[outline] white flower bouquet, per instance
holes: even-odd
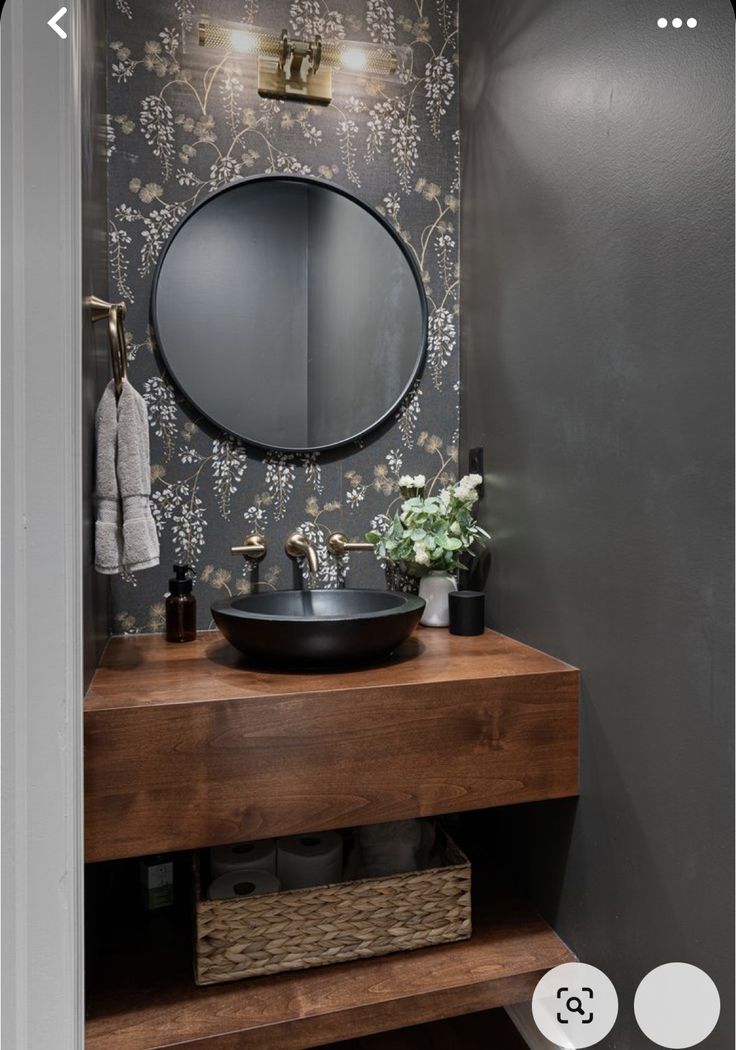
[[[477,489],[482,480],[479,475],[470,474],[443,489],[436,495],[425,495],[426,478],[422,475],[401,477],[399,481],[403,502],[384,533],[368,532],[365,538],[373,543],[378,557],[389,562],[402,564],[408,574],[417,577],[438,571],[450,572],[467,567],[461,560],[461,556],[468,553],[479,537],[489,538],[489,534],[473,519],[472,508],[477,500]]]

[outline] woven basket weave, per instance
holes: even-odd
[[[470,862],[448,837],[442,834],[442,856],[434,867],[409,873],[264,895],[248,899],[202,900],[198,863],[195,858],[196,904],[195,977],[198,986],[416,949],[471,937],[470,889],[471,875]]]

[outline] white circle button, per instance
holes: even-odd
[[[679,28],[681,27],[683,23],[681,18],[677,17],[672,19],[672,26],[675,28]]]
[[[689,28],[693,28],[697,27],[697,19],[693,17],[687,19],[687,23],[686,23]]]
[[[666,28],[668,25],[668,21],[667,19],[662,17],[663,18],[659,18],[657,24],[659,28]]]
[[[605,973],[593,966],[582,963],[568,963],[555,967],[543,976],[536,986],[532,1000],[532,1012],[536,1026],[546,1038],[560,1047],[576,1050],[593,1046],[604,1038],[613,1028],[618,1012],[618,998],[614,986]]]
[[[688,963],[672,962],[655,968],[643,978],[637,989],[634,1000],[634,1013],[640,1029],[653,1042],[670,1050],[681,1050],[698,1045],[713,1031],[720,1015],[720,997],[715,984],[705,971]]]

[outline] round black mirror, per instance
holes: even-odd
[[[394,413],[420,373],[426,350],[427,308],[421,277],[412,256],[389,224],[377,213],[341,189],[320,181],[288,175],[267,175],[244,180],[212,194],[182,221],[170,238],[159,261],[152,292],[152,316],[157,343],[170,376],[191,403],[220,428],[254,445],[285,451],[325,450],[359,439]]]

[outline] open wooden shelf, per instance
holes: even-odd
[[[188,1050],[297,1050],[529,1000],[539,978],[550,968],[575,958],[551,929],[523,903],[498,889],[487,889],[491,903],[474,908],[474,933],[470,941],[368,960],[202,988],[193,985],[188,923],[175,913],[153,913],[144,928],[119,916],[117,930],[100,935],[100,954],[90,953],[86,1050],[161,1050],[175,1047]]]
[[[333,1044],[334,1050],[528,1050],[528,1045],[503,1009],[495,1009],[453,1018],[358,1038]]]
[[[207,845],[570,796],[578,792],[578,671],[559,661],[490,630],[477,637],[456,637],[444,630],[421,628],[382,666],[325,674],[254,670],[217,632],[206,632],[187,645],[169,645],[161,635],[112,639],[85,700],[85,786],[86,860],[97,861],[203,847]]]

